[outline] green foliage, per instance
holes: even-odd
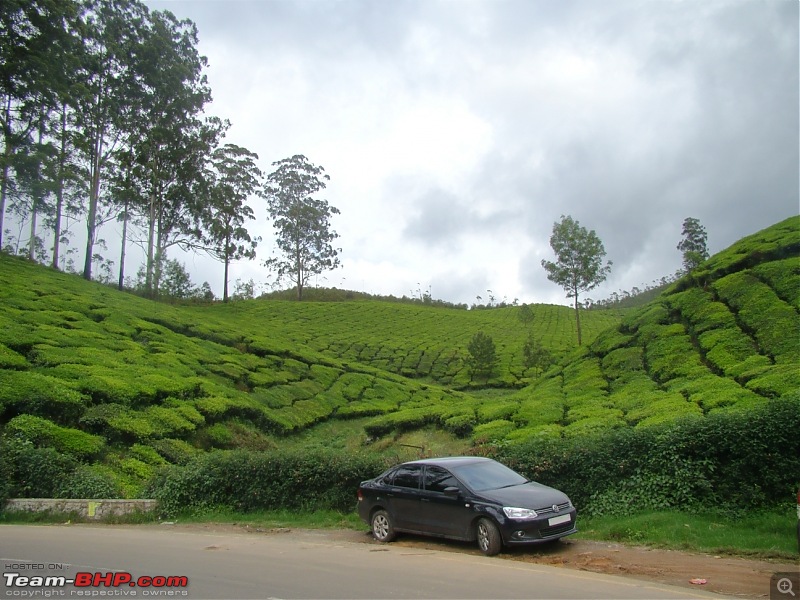
[[[148,492],[159,500],[159,509],[163,515],[173,517],[183,513],[199,512],[209,508],[224,507],[244,512],[280,508],[353,510],[354,492],[361,480],[376,476],[389,465],[376,457],[363,454],[339,453],[319,450],[299,453],[281,452],[271,453],[238,451],[228,452],[218,451],[206,454],[183,467],[173,467],[157,477]]]
[[[105,441],[102,437],[93,435],[71,428],[61,427],[50,421],[30,414],[23,414],[12,419],[6,424],[3,434],[4,436],[28,441],[38,447],[52,447],[60,453],[79,459],[90,459],[98,456],[104,448]]]
[[[175,439],[166,438],[164,439],[154,440],[150,442],[149,447],[153,448],[164,460],[172,464],[181,465],[188,463],[193,458],[199,454],[200,450],[186,441]]]
[[[644,508],[662,508],[697,509],[704,506],[740,511],[775,505],[794,497],[800,465],[800,440],[796,434],[800,427],[800,394],[746,408],[713,413],[704,418],[679,419],[644,428],[621,428],[599,432],[592,436],[561,439],[530,439],[524,442],[495,448],[491,454],[530,477],[565,491],[580,509],[590,514],[628,513]]]
[[[6,477],[3,493],[8,497],[58,497],[59,490],[72,475],[79,464],[74,458],[60,453],[52,447],[38,447],[28,439],[4,434],[0,440],[0,469]]]
[[[687,430],[728,414],[749,414],[800,390],[797,335],[796,257],[783,252],[796,236],[779,223],[784,238],[766,231],[733,271],[713,257],[643,308],[627,311],[581,311],[586,346],[574,348],[575,323],[567,306],[527,305],[533,318],[521,324],[557,361],[541,374],[527,367],[518,306],[471,311],[369,300],[343,303],[291,302],[256,300],[206,306],[170,306],[146,301],[0,255],[0,426],[5,426],[9,458],[0,455],[0,492],[61,494],[68,490],[114,489],[122,497],[142,493],[147,480],[163,467],[185,467],[218,449],[274,453],[276,448],[336,448],[341,452],[389,455],[399,440],[444,453],[502,449],[550,448],[542,457],[583,455],[582,443],[598,451],[566,463],[614,479],[615,469],[602,467],[610,450],[592,440],[607,438],[643,454],[667,450],[651,437],[681,421]],[[702,457],[678,454],[674,471],[633,458],[640,471],[624,470],[628,482],[606,496],[600,486],[597,504],[650,493],[671,477],[683,481],[692,468],[705,469]],[[477,329],[495,342],[496,367],[480,387],[472,384],[464,350]],[[730,471],[758,502],[769,503],[758,474]],[[41,468],[54,484],[32,484],[32,474],[49,459],[53,466]],[[701,483],[664,501],[668,507],[688,495],[701,496]],[[728,467],[721,457],[705,479],[720,487],[715,474]],[[751,448],[764,461],[772,461],[770,451]],[[778,256],[778,268],[763,259]]]
[[[403,409],[373,419],[364,426],[365,431],[372,437],[379,437],[395,431],[404,431],[421,428],[429,424],[438,424],[442,417],[444,408],[433,405],[426,405],[418,407]]]
[[[74,421],[84,410],[84,400],[81,394],[59,379],[33,372],[12,370],[0,370],[0,417],[7,419],[22,413],[28,413],[66,423]]]
[[[460,414],[444,419],[442,426],[445,430],[450,432],[459,437],[465,437],[469,435],[476,423],[476,419],[474,413],[469,413],[465,414]]]
[[[547,274],[548,279],[562,287],[566,292],[567,298],[574,298],[575,302],[578,346],[582,344],[579,308],[579,297],[581,293],[592,290],[605,280],[610,272],[612,263],[608,261],[604,266],[603,261],[606,253],[602,242],[593,230],[587,230],[571,217],[562,215],[560,222],[554,223],[550,243],[556,257],[556,262],[542,260],[541,263]]]
[[[689,217],[683,221],[682,238],[676,248],[682,252],[683,260],[683,267],[685,272],[690,272],[696,268],[704,261],[708,259],[709,255],[707,248],[707,232],[698,219]]]
[[[114,483],[107,473],[100,469],[87,465],[78,465],[74,471],[64,478],[55,491],[54,496],[61,498],[98,499],[118,498],[121,491]]]
[[[772,289],[749,273],[739,272],[727,276],[715,282],[714,289],[731,307],[745,326],[754,332],[756,342],[764,353],[770,355],[778,362],[796,362],[800,348],[800,314],[789,304],[780,299]]]
[[[304,155],[295,155],[272,164],[278,168],[267,176],[264,192],[268,202],[268,212],[276,231],[276,244],[283,256],[270,258],[265,264],[276,271],[278,280],[287,277],[295,284],[298,300],[302,299],[303,290],[310,277],[335,268],[339,265],[338,252],[331,244],[339,236],[330,226],[331,217],[341,212],[326,201],[311,197],[326,187],[325,180],[330,179],[322,167],[314,166]]]
[[[537,373],[541,373],[551,366],[554,361],[553,355],[540,342],[530,334],[523,347],[524,364],[526,368],[532,369]]]
[[[775,291],[776,295],[796,309],[800,311],[800,258],[794,257],[758,264],[752,269],[752,273]]]
[[[25,357],[9,348],[0,342],[0,368],[5,369],[26,369],[29,365]]]
[[[493,339],[482,331],[478,331],[472,338],[467,348],[468,353],[467,364],[469,365],[471,376],[482,375],[488,380],[496,366],[498,362],[495,345]]]

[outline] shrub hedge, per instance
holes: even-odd
[[[360,481],[376,476],[389,466],[384,460],[372,455],[321,451],[307,452],[254,452],[237,450],[211,452],[193,460],[183,467],[167,468],[158,475],[147,492],[159,500],[159,510],[164,516],[173,517],[181,513],[202,511],[211,508],[224,507],[239,511],[279,509],[331,509],[348,511],[353,509],[356,503],[355,493]]]
[[[800,394],[793,395],[756,405],[710,414],[704,418],[685,418],[645,428],[622,428],[604,431],[595,436],[559,439],[540,438],[514,444],[483,447],[483,453],[497,458],[531,478],[563,490],[581,510],[593,514],[662,508],[693,509],[716,507],[723,510],[742,511],[785,503],[795,498],[800,473]]]

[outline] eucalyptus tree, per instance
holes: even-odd
[[[56,103],[57,91],[61,86],[66,72],[64,65],[69,53],[64,51],[70,46],[64,40],[69,37],[79,12],[78,4],[73,0],[4,0],[0,5],[0,141],[2,147],[0,154],[0,248],[2,248],[7,204],[10,198],[21,193],[19,175],[30,166],[30,158],[38,151],[30,149],[36,143],[32,137],[40,126],[45,112]]]
[[[587,230],[571,217],[562,215],[560,222],[554,223],[550,240],[550,244],[556,256],[556,262],[542,260],[541,264],[547,273],[547,278],[565,289],[567,298],[574,298],[578,346],[582,343],[579,305],[579,294],[593,289],[605,280],[611,269],[612,261],[602,264],[606,253],[602,242],[593,230]]]
[[[207,252],[216,259],[224,263],[223,303],[228,301],[229,266],[232,261],[244,258],[252,260],[255,256],[255,249],[260,238],[251,236],[245,227],[245,221],[255,219],[253,209],[246,203],[251,195],[263,195],[262,180],[264,176],[256,165],[259,156],[242,147],[232,144],[225,144],[214,151],[211,157],[212,171],[209,178],[211,182],[209,187],[208,202],[205,214],[205,241]]]
[[[77,86],[74,98],[76,110],[76,148],[80,157],[85,191],[88,200],[86,218],[87,236],[83,275],[87,279],[91,279],[96,237],[99,225],[111,218],[111,211],[103,187],[119,142],[129,125],[130,107],[136,96],[137,77],[132,68],[132,58],[140,41],[142,29],[148,10],[136,0],[86,0],[87,8],[84,22],[85,26],[79,74],[81,84]]]
[[[278,168],[268,175],[265,191],[268,202],[268,212],[277,234],[275,243],[283,256],[273,257],[264,262],[266,267],[276,270],[279,280],[288,276],[295,282],[298,300],[302,300],[303,289],[310,277],[339,266],[338,251],[331,244],[339,235],[331,229],[330,221],[332,216],[341,212],[324,200],[315,199],[311,196],[326,187],[325,181],[330,179],[321,166],[314,166],[304,155],[295,155],[272,164]]]
[[[698,219],[694,218],[686,218],[683,223],[682,232],[682,239],[676,248],[682,252],[683,260],[683,268],[685,273],[689,273],[710,257],[707,246],[707,232]]]
[[[197,28],[191,21],[178,19],[168,11],[155,11],[150,15],[136,59],[140,88],[136,107],[138,124],[128,142],[134,157],[133,178],[141,183],[140,192],[146,199],[141,211],[146,227],[146,285],[149,295],[157,295],[162,264],[170,247],[177,246],[185,250],[202,248],[202,222],[205,172],[212,151],[229,124],[214,117],[201,118],[205,105],[211,101],[210,89],[203,71],[208,61],[197,52]]]

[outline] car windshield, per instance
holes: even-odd
[[[452,468],[451,471],[464,483],[474,491],[482,491],[525,484],[528,480],[509,468],[497,462],[486,461],[468,464]]]

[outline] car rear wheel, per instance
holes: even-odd
[[[487,556],[493,556],[499,553],[502,548],[502,540],[498,529],[494,522],[486,518],[481,518],[477,524],[477,539],[480,550]]]
[[[396,535],[390,516],[385,510],[378,510],[372,515],[371,522],[371,526],[373,537],[380,542],[390,542],[394,540]]]

